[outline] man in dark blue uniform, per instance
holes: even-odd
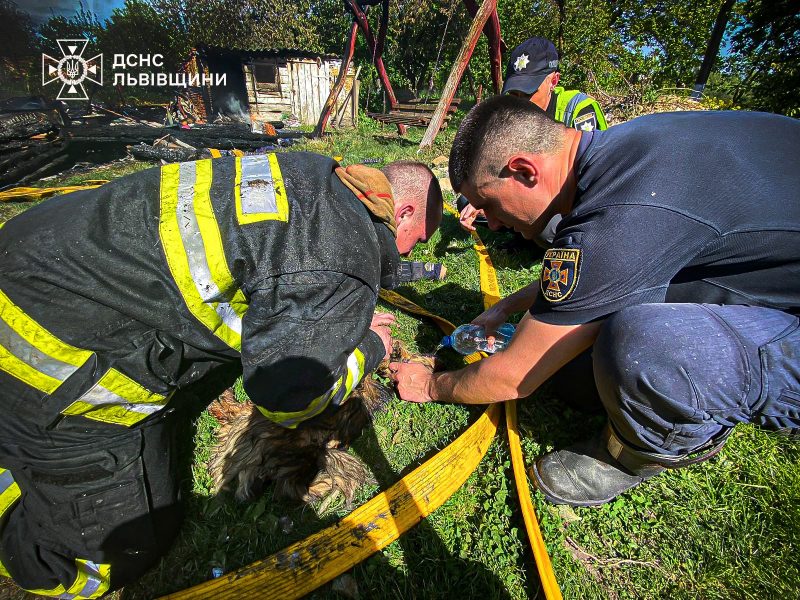
[[[610,421],[602,437],[542,456],[533,470],[538,486],[550,501],[575,505],[600,505],[667,467],[680,467],[713,456],[736,423],[749,422],[771,429],[797,429],[800,425],[800,190],[800,121],[764,113],[696,112],[648,115],[605,131],[579,132],[553,122],[527,101],[499,96],[476,107],[463,121],[450,152],[450,176],[453,187],[486,213],[490,227],[508,226],[532,239],[555,214],[563,214],[554,243],[544,256],[539,290],[526,289],[505,299],[481,319],[498,323],[515,311],[528,310],[507,350],[460,371],[432,374],[417,365],[392,365],[404,400],[485,403],[526,397],[586,349],[592,347],[594,382]]]
[[[558,67],[560,58],[557,50],[551,41],[541,37],[533,37],[524,41],[512,50],[507,67],[506,77],[502,92],[528,100],[543,110],[555,120],[580,131],[603,130],[607,129],[607,122],[598,102],[586,94],[577,90],[566,90],[558,85],[560,78]],[[462,225],[469,230],[474,230],[473,224],[486,225],[485,217],[467,202],[466,198],[461,195],[457,204]],[[558,214],[533,241],[545,249],[551,247],[554,237],[554,232],[561,218]]]

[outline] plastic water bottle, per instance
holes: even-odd
[[[441,342],[441,347],[449,347],[464,355],[468,355],[480,351],[491,354],[504,349],[510,341],[515,331],[515,325],[506,323],[498,327],[494,335],[494,342],[490,344],[483,326],[471,324],[462,325],[455,329],[452,334],[443,338]]]

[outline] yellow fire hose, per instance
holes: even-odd
[[[258,597],[265,599],[289,600],[302,597],[353,567],[390,543],[440,506],[462,485],[480,462],[495,435],[499,420],[500,404],[493,404],[466,432],[432,458],[377,496],[334,525],[312,535],[267,558],[221,577],[164,597],[160,600]],[[514,473],[524,519],[546,599],[562,600],[531,501],[518,434],[516,402],[506,402],[506,418]],[[479,261],[481,287],[485,308],[499,301],[499,287],[489,254],[477,233],[472,232]],[[409,312],[430,318],[448,335],[455,327],[449,321],[428,311],[394,292],[382,289],[380,298]],[[463,359],[469,363],[482,359],[483,355],[473,354]]]
[[[546,600],[561,600],[562,596],[553,571],[551,562],[541,532],[530,495],[519,436],[517,409],[517,400],[505,402],[507,432],[515,482],[518,492],[523,518],[531,545]],[[500,299],[499,287],[496,276],[496,272],[491,261],[488,251],[476,231],[471,231],[475,244],[475,250],[478,256],[479,263],[480,285],[483,296],[484,308],[488,309]],[[444,208],[458,219],[459,213],[452,207],[446,204]]]
[[[0,202],[13,201],[29,201],[36,200],[48,197],[52,195],[96,188],[109,182],[107,180],[87,180],[83,185],[67,186],[48,188],[19,187],[0,192]]]

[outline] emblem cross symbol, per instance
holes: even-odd
[[[548,282],[547,289],[556,291],[560,291],[559,284],[567,285],[568,281],[568,269],[561,269],[562,261],[551,261],[551,268],[547,275],[547,280]]]
[[[88,59],[82,58],[88,44],[88,39],[83,39],[60,39],[56,41],[62,54],[61,58],[57,59],[46,54],[42,54],[42,85],[45,86],[56,81],[62,81],[62,86],[57,96],[58,100],[89,100],[83,82],[87,80],[102,86],[102,53]]]

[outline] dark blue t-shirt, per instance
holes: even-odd
[[[544,256],[540,294],[530,312],[539,320],[555,324],[579,324],[602,318],[625,307],[642,303],[683,302],[755,305],[800,313],[800,121],[770,113],[730,112],[689,112],[648,115],[593,134],[576,159],[577,191],[574,208],[559,225],[552,248]]]

